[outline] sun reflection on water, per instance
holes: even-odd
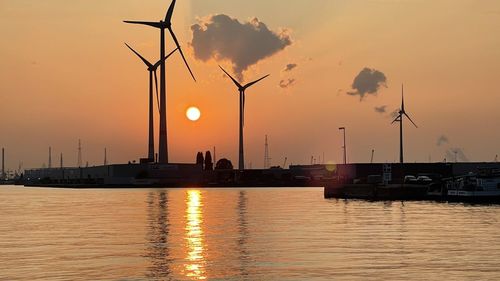
[[[202,225],[203,221],[202,200],[201,192],[198,190],[189,190],[187,193],[187,198],[186,202],[187,206],[186,213],[186,219],[185,236],[187,253],[185,266],[185,276],[198,280],[202,280],[206,279],[205,270],[205,265],[203,232]]]

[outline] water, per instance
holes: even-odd
[[[173,189],[83,190],[0,187],[0,280],[442,280],[500,280],[500,207],[426,202],[377,202],[324,200],[321,188],[291,189]]]

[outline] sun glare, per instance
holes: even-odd
[[[201,117],[201,113],[199,109],[196,107],[189,107],[186,112],[186,115],[189,120],[193,121],[197,121]]]

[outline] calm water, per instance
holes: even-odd
[[[322,189],[232,189],[94,190],[42,189],[17,187],[0,187],[0,280],[442,280],[500,280],[500,206],[473,206],[424,202],[367,202],[323,199]]]

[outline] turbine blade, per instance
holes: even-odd
[[[125,44],[126,46],[140,58],[148,67],[149,68],[153,67],[153,65],[143,57],[131,47],[126,43]]]
[[[156,91],[156,95],[158,110],[160,113],[160,106],[159,97],[158,84],[157,73],[155,68],[154,73],[155,85]]]
[[[391,123],[392,124],[396,123],[394,122],[399,122],[401,118],[401,114],[397,116]]]
[[[154,66],[153,64],[153,68],[155,71],[158,67],[159,66],[165,61],[177,50],[179,49],[176,48],[167,55],[162,59],[158,61]]]
[[[168,29],[175,43],[177,48],[178,48],[180,55],[181,53],[182,59],[183,59],[185,64],[189,71],[194,81],[196,82],[196,79],[188,64],[186,59],[181,48],[177,39],[171,27],[168,28]]]
[[[157,22],[153,22],[139,21],[123,21],[126,23],[134,24],[145,25],[157,28],[161,28],[162,27],[161,23]]]
[[[404,86],[402,83],[402,89],[401,87],[402,95],[402,99],[401,110],[404,112],[405,111],[404,106]]]
[[[239,82],[235,79],[226,71],[219,65],[219,66],[224,73],[230,78],[239,89],[242,88],[243,88]]]
[[[169,8],[165,17],[165,21],[166,23],[170,23],[172,18],[173,13],[176,2],[176,0],[173,0],[170,6],[169,7]]]
[[[244,128],[245,121],[244,123],[245,117],[245,93],[243,90],[242,94],[242,98],[243,102],[242,109],[243,109],[242,114],[243,126]]]
[[[269,74],[255,81],[249,83],[244,86],[245,89],[255,84],[268,77],[269,76],[271,75]]]
[[[403,113],[415,127],[418,128],[418,127],[408,115],[409,114]]]

